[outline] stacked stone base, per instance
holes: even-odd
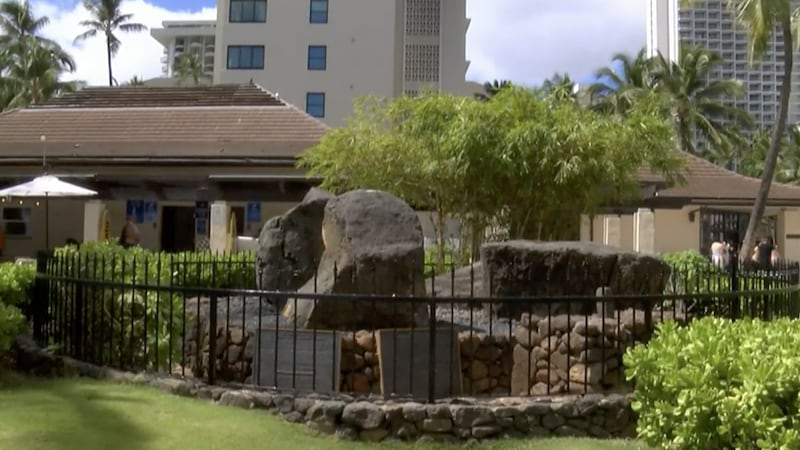
[[[469,395],[505,395],[509,393],[511,379],[513,338],[510,342],[508,336],[491,336],[484,333],[461,332],[459,336],[459,346],[461,358],[462,392]],[[340,392],[362,395],[380,393],[380,370],[375,331],[361,330],[356,332],[341,332]],[[219,381],[252,384],[252,362],[256,339],[254,334],[237,327],[218,327],[216,335],[216,376]],[[185,368],[178,367],[179,372],[199,378],[208,377],[209,357],[209,341],[207,332],[202,336],[199,359],[196,331],[188,337]]]

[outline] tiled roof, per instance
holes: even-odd
[[[760,179],[745,176],[726,169],[701,158],[685,152],[680,152],[686,163],[685,168],[682,172],[685,183],[659,189],[651,199],[691,199],[697,201],[736,201],[753,202],[757,196],[760,184]],[[790,185],[773,181],[770,192],[770,204],[785,202],[800,202],[800,186]],[[639,174],[641,182],[650,183],[662,181],[664,179],[647,170],[641,170]]]
[[[54,99],[44,104],[0,114],[0,159],[40,156],[43,149],[41,135],[46,136],[46,148],[48,156],[108,158],[182,158],[240,157],[245,158],[293,158],[306,149],[316,144],[328,128],[325,124],[253,84],[185,87],[149,87],[89,88]]]

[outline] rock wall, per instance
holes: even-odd
[[[492,336],[482,333],[461,332],[458,337],[461,356],[462,388],[464,393],[470,395],[508,395],[511,381],[513,338],[510,342],[507,336]],[[340,392],[356,394],[380,394],[380,372],[375,331],[361,330],[354,333],[346,332],[341,334],[342,353],[341,357]],[[256,339],[250,331],[245,332],[240,328],[219,326],[216,335],[216,374],[219,381],[251,383],[253,353]],[[198,360],[197,330],[187,330],[186,372],[196,377],[208,377],[208,334],[204,333],[201,340],[200,355]]]
[[[497,438],[514,438],[564,436],[610,438],[626,438],[635,436],[636,417],[631,408],[632,395],[597,395],[484,399],[467,397],[430,404],[376,400],[370,401],[359,400],[347,395],[329,396],[295,396],[258,390],[246,390],[236,386],[210,386],[198,380],[172,378],[145,373],[133,373],[100,367],[69,358],[52,356],[28,339],[28,345],[16,345],[16,357],[21,362],[15,365],[29,373],[43,373],[85,376],[129,384],[146,385],[174,394],[208,400],[218,404],[241,408],[267,410],[290,422],[304,423],[313,431],[322,434],[334,434],[339,438],[374,442],[389,439],[412,441],[476,442]],[[57,372],[51,371],[53,367],[62,368]]]

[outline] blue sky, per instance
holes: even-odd
[[[619,52],[635,53],[644,45],[645,23],[645,0],[467,0],[468,15],[472,21],[467,37],[467,58],[472,60],[467,79],[481,82],[496,79],[509,79],[518,83],[537,84],[556,73],[569,73],[574,80],[589,81],[595,70],[610,63],[612,55]],[[78,23],[88,17],[78,1],[62,0],[31,0],[37,12],[48,16],[52,22],[44,32],[66,48],[75,57],[78,67],[75,78],[88,81],[92,84],[102,84],[106,78],[104,48],[101,38],[76,45],[71,41],[82,31]],[[162,20],[215,18],[215,0],[124,0],[122,10],[133,14],[135,20],[151,28],[160,26]],[[119,80],[126,80],[134,76],[148,78],[160,75],[161,46],[146,33],[121,36],[122,48],[114,62],[115,74]]]

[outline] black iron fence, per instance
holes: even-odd
[[[589,286],[587,278],[560,279],[558,274],[546,274],[547,281],[519,278],[514,296],[480,265],[447,271],[437,277],[387,276],[391,271],[360,267],[347,273],[319,274],[297,292],[259,291],[247,286],[192,286],[174,274],[200,272],[204,268],[149,267],[150,263],[121,258],[109,260],[78,253],[40,256],[32,311],[35,339],[63,354],[99,365],[200,379],[211,384],[238,383],[290,392],[344,393],[433,400],[450,396],[543,395],[629,390],[622,371],[622,356],[628,347],[647,340],[659,322],[670,320],[687,323],[696,317],[711,315],[733,318],[754,317],[765,319],[799,316],[798,288],[799,264],[783,262],[766,270],[735,266],[726,271],[707,263],[672,273],[660,283],[646,283],[650,292],[632,292],[621,276],[613,286]],[[239,266],[224,273],[250,270]]]

